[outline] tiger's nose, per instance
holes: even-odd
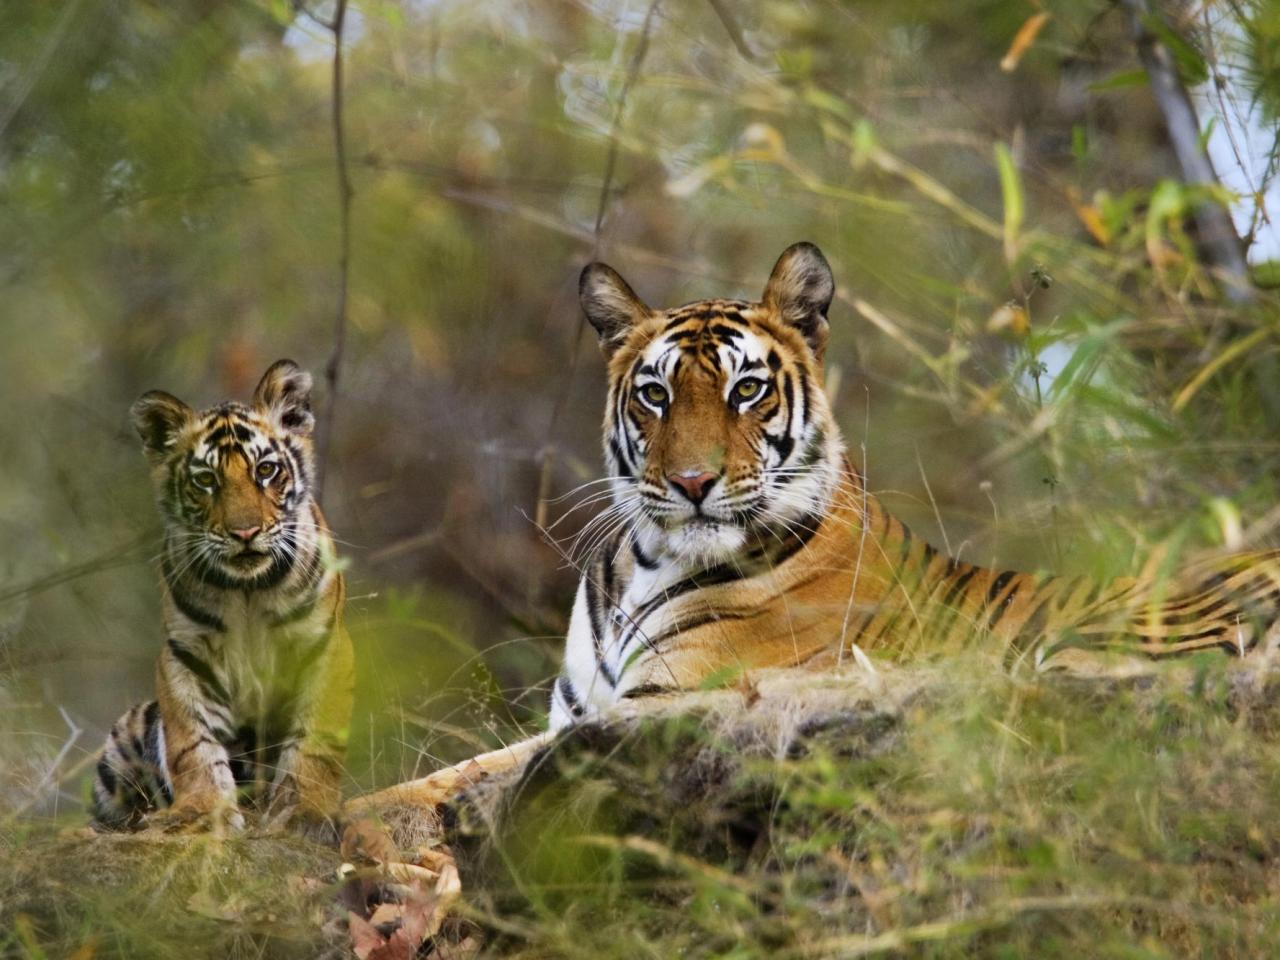
[[[250,543],[256,534],[260,532],[261,528],[259,525],[245,528],[233,528],[228,531],[232,536],[246,544]]]
[[[675,474],[669,474],[667,479],[683,493],[685,497],[695,504],[700,504],[704,499],[718,478],[717,474],[710,472],[703,472],[695,475]]]

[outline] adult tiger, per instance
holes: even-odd
[[[92,806],[97,823],[110,829],[139,825],[153,809],[172,826],[206,819],[238,829],[245,822],[236,802],[241,785],[265,800],[271,820],[292,820],[311,830],[323,829],[339,808],[339,785],[352,705],[354,652],[341,622],[345,583],[334,562],[333,542],[313,494],[311,376],[291,361],[281,359],[266,371],[248,407],[231,401],[199,413],[166,392],[150,391],[132,405],[132,419],[144,445],[166,529],[162,559],[165,642],[156,667],[156,699],[130,708],[112,727],[96,769]]]
[[[822,367],[834,281],[828,264],[816,246],[800,242],[781,254],[760,301],[706,300],[664,311],[648,308],[614,270],[596,262],[580,275],[581,302],[607,357],[609,386],[604,428],[605,457],[612,488],[614,529],[587,561],[575,600],[562,669],[552,692],[551,727],[559,728],[626,698],[653,691],[696,687],[711,677],[763,667],[828,663],[849,648],[901,657],[918,650],[945,651],[994,636],[1009,661],[1030,654],[1039,663],[1069,647],[1122,646],[1154,657],[1217,646],[1243,654],[1271,636],[1280,610],[1280,554],[1258,553],[1231,557],[1164,584],[1127,579],[1103,586],[1088,581],[986,569],[943,555],[886,512],[850,463],[824,393]]]

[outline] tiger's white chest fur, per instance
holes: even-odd
[[[658,552],[657,543],[639,544],[627,536],[605,550],[582,576],[574,603],[561,674],[553,692],[550,724],[554,730],[608,708],[625,698],[634,686],[635,666],[641,660],[662,657],[653,640],[675,627],[678,608],[668,602],[700,567]]]

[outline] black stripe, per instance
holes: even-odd
[[[639,634],[642,638],[641,628],[644,620],[665,604],[673,601],[692,590],[703,589],[742,579],[746,572],[738,565],[721,564],[697,574],[690,575],[656,597],[652,598],[635,611],[630,618],[629,625],[619,649],[624,651]]]
[[[987,594],[984,605],[984,609],[993,603],[1003,591],[1010,581],[1017,575],[1017,571],[1003,571],[993,580]]]
[[[179,611],[190,620],[199,625],[218,632],[225,632],[225,623],[215,614],[207,611],[193,603],[179,585],[169,577],[168,560],[166,556],[165,567],[166,580],[170,588],[170,595]]]
[[[988,630],[994,629],[997,624],[1011,605],[1020,588],[1020,583],[1015,582],[1007,594],[992,613],[989,619],[987,626]]]
[[[587,576],[584,581],[589,625],[592,635],[593,648],[599,673],[613,689],[617,684],[617,678],[609,668],[605,661],[603,646],[603,626],[600,607],[599,592],[593,576]]]
[[[776,567],[789,559],[805,547],[817,533],[825,518],[821,515],[808,514],[785,529],[784,542],[779,551],[771,557],[771,564]]]
[[[609,447],[621,475],[630,478],[634,476],[633,469],[624,456],[615,436],[610,436],[609,441]]]
[[[776,438],[766,432],[763,435],[766,443],[778,453],[779,457],[779,466],[786,461],[794,448],[794,439],[789,435],[785,435],[780,438]]]
[[[678,635],[689,632],[712,623],[717,623],[725,621],[739,621],[753,619],[762,615],[766,612],[764,608],[741,612],[727,611],[707,611],[690,619],[676,624],[653,639],[650,646],[657,651],[667,642]]]
[[[945,596],[943,602],[943,607],[950,607],[956,598],[969,582],[978,572],[980,568],[976,567],[971,567],[955,581]]]
[[[634,699],[669,692],[669,688],[652,683],[637,686],[628,690],[621,695],[623,699]]]
[[[912,547],[912,535],[908,527],[902,521],[898,520],[898,524],[901,528],[903,541],[900,553],[899,563],[899,567],[905,567],[907,561]]]
[[[216,741],[209,737],[202,735],[190,744],[183,748],[174,755],[171,765],[172,771],[176,774],[178,770],[180,763],[187,755],[202,745],[207,744],[216,745]]]
[[[166,642],[169,649],[177,661],[196,677],[202,689],[214,699],[223,704],[229,704],[231,699],[222,683],[209,664],[200,659],[195,653],[181,646],[172,638],[168,638]]]
[[[98,779],[102,786],[105,793],[112,796],[116,793],[118,782],[115,772],[105,754],[99,760],[96,767]]]
[[[711,323],[707,329],[711,336],[732,340],[737,340],[743,338],[743,331],[723,323]]]
[[[576,694],[571,681],[567,676],[562,674],[557,678],[556,687],[573,717],[579,717],[583,715],[584,709]]]
[[[645,555],[639,545],[637,540],[633,537],[631,541],[633,557],[638,565],[642,568],[649,571],[657,570],[660,565],[656,560],[651,559]]]

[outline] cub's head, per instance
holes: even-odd
[[[835,289],[830,267],[817,247],[801,242],[785,250],[775,266],[760,301],[704,300],[666,311],[649,308],[613,269],[597,262],[586,267],[580,278],[580,297],[585,314],[597,332],[608,363],[609,395],[604,424],[604,447],[618,515],[630,521],[641,541],[681,560],[707,564],[723,561],[781,530],[813,524],[827,508],[840,477],[843,448],[824,394],[821,363],[828,330],[827,311]]]
[[[292,555],[296,547],[297,520],[300,510],[309,509],[313,473],[312,435],[314,420],[310,407],[311,375],[287,359],[271,365],[258,385],[249,407],[232,401],[198,412],[164,391],[148,391],[132,405],[131,416],[152,467],[152,480],[167,523],[169,543],[199,574],[229,586],[250,586]]]

